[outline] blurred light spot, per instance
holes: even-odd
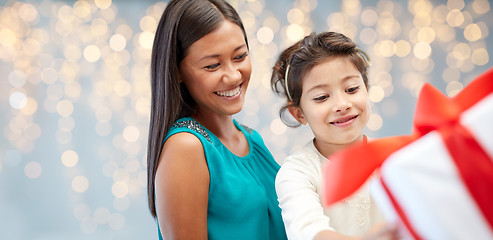
[[[128,142],[134,142],[138,140],[140,135],[140,132],[138,128],[134,126],[128,126],[124,128],[123,135],[124,139]]]
[[[414,25],[419,28],[423,28],[428,26],[430,25],[432,21],[431,17],[428,12],[420,11],[416,13],[416,14],[414,17]]]
[[[434,66],[434,63],[432,59],[430,58],[418,59],[420,58],[415,58],[411,61],[413,68],[419,71],[419,72],[428,74],[429,73],[433,70]]]
[[[110,7],[112,3],[112,0],[94,0],[95,5],[99,8],[101,9],[105,9]]]
[[[145,16],[143,17],[142,17],[139,23],[140,28],[142,31],[153,32],[155,31],[157,27],[157,23],[156,19],[151,16]]]
[[[2,36],[0,39],[0,44],[6,47],[12,47],[17,41],[18,40],[15,32],[8,28],[2,28],[4,29],[0,30],[0,36]]]
[[[120,80],[116,82],[114,88],[115,93],[119,96],[123,96],[122,97],[129,95],[127,94],[130,94],[132,88],[130,84],[126,81],[124,80]]]
[[[73,167],[78,164],[79,159],[78,155],[75,151],[71,150],[67,150],[62,154],[61,158],[62,164],[67,167]]]
[[[264,20],[264,24],[263,25],[269,28],[274,32],[277,32],[280,28],[280,24],[277,18],[273,17],[268,17]]]
[[[9,102],[12,108],[19,109],[20,109],[26,106],[27,102],[27,98],[25,94],[21,92],[13,92],[10,96],[9,98]]]
[[[66,117],[70,116],[73,112],[74,109],[73,106],[72,102],[67,100],[62,100],[58,102],[57,107],[56,106],[57,111],[61,116]]]
[[[449,97],[453,97],[454,96],[461,91],[464,87],[461,82],[453,81],[448,83],[446,88],[446,92]]]
[[[384,57],[391,57],[394,53],[395,44],[393,41],[389,40],[384,40],[380,42],[379,43],[379,49],[378,47],[380,54]]]
[[[138,38],[140,46],[146,49],[152,49],[152,47],[154,39],[154,34],[150,32],[145,31],[140,34]]]
[[[100,224],[105,224],[109,222],[111,214],[109,210],[103,207],[100,207],[95,210],[93,214],[93,219],[95,223]]]
[[[62,5],[58,10],[58,19],[59,19],[63,22],[67,23],[71,23],[73,21],[74,17],[73,9],[70,7],[66,5]]]
[[[284,134],[286,130],[287,127],[286,126],[279,118],[277,118],[273,120],[270,125],[270,130],[271,130],[273,134],[280,135]]]
[[[14,87],[21,87],[27,82],[26,75],[23,71],[18,70],[14,70],[9,74],[8,79],[10,84]]]
[[[490,11],[490,5],[488,0],[474,0],[472,3],[472,8],[475,13],[480,14],[478,15],[484,14]]]
[[[464,43],[458,43],[453,49],[453,54],[456,59],[463,60],[467,59],[470,57],[471,51],[468,44]]]
[[[286,33],[287,37],[290,41],[295,42],[299,40],[304,37],[305,34],[303,29],[300,25],[294,24],[290,24],[286,29]]]
[[[394,48],[395,55],[400,56],[398,57],[403,57],[407,56],[410,52],[411,50],[411,46],[409,42],[405,40],[400,40],[395,43]]]
[[[126,40],[124,36],[120,34],[114,34],[110,39],[109,43],[112,50],[113,49],[115,51],[122,51],[126,46]]]
[[[81,203],[74,207],[73,213],[76,219],[80,220],[84,220],[89,218],[90,216],[91,211],[90,207],[86,204],[85,203]]]
[[[33,21],[37,18],[38,14],[37,10],[36,9],[33,5],[26,3],[24,3],[19,9],[19,17],[23,20],[27,22],[31,22]]]
[[[112,116],[112,110],[105,106],[99,106],[95,111],[95,115],[98,121],[103,122],[107,122],[111,120]]]
[[[480,48],[475,50],[474,50],[471,57],[472,62],[477,65],[480,66],[486,65],[489,61],[489,56],[488,51],[484,48]]]
[[[384,90],[379,86],[371,86],[369,90],[369,97],[370,101],[377,103],[378,102],[382,101],[384,97]]]
[[[476,24],[469,24],[464,30],[464,36],[467,40],[472,42],[475,41],[479,40],[482,36],[481,30],[479,26]]]
[[[26,138],[30,140],[34,140],[38,139],[41,135],[41,129],[38,124],[33,123],[26,126],[25,125],[25,130],[24,128]]]
[[[111,215],[108,225],[109,225],[111,229],[115,230],[119,230],[123,228],[125,224],[125,219],[123,215],[116,213]]]
[[[115,182],[112,187],[112,193],[115,197],[120,198],[126,197],[128,193],[128,186],[126,183],[119,181],[117,182]]]
[[[448,42],[452,41],[455,37],[456,33],[454,30],[454,29],[447,25],[442,25],[442,26],[438,28],[436,35],[439,40],[443,42]]]
[[[298,8],[294,8],[290,10],[287,15],[287,19],[290,24],[302,24],[304,19],[304,14],[302,10]]]
[[[91,5],[88,3],[84,1],[76,1],[78,2],[74,3],[74,12],[76,16],[82,19],[86,19],[90,17],[91,13]]]
[[[432,49],[431,48],[429,44],[424,42],[418,42],[414,47],[414,54],[416,58],[423,59],[428,58],[431,54]]]
[[[29,38],[23,41],[23,50],[25,54],[30,56],[34,56],[38,55],[41,51],[41,45],[38,40],[31,38]]]
[[[342,4],[341,8],[343,12],[344,12],[349,16],[353,17],[359,15],[361,11],[361,5],[359,0],[346,0],[341,2]]]
[[[361,30],[359,34],[359,38],[361,42],[367,45],[371,45],[377,41],[378,35],[376,31],[372,28],[365,28]]]
[[[370,130],[375,131],[379,130],[382,126],[383,125],[383,121],[382,117],[378,114],[371,114],[368,121],[367,126]]]
[[[113,206],[116,210],[121,212],[125,211],[129,208],[130,204],[130,202],[128,198],[124,197],[125,198],[115,198],[113,201]]]
[[[146,97],[139,97],[135,102],[135,109],[138,114],[147,116],[150,112],[150,100]]]
[[[267,44],[271,43],[274,37],[274,35],[271,29],[267,27],[261,27],[257,32],[257,38],[261,44]]]
[[[77,82],[73,81],[75,82],[66,83],[65,86],[65,93],[67,97],[74,98],[78,98],[80,95],[81,91],[81,87],[79,82]]]
[[[72,183],[72,188],[75,192],[79,192],[80,193],[84,192],[88,189],[89,185],[89,183],[88,179],[84,176],[77,176],[73,178]]]
[[[87,61],[92,63],[97,61],[100,59],[101,55],[100,49],[96,46],[94,45],[90,45],[86,47],[83,52],[84,57]]]
[[[463,65],[464,60],[462,59],[458,59],[454,53],[455,52],[449,52],[447,55],[445,60],[448,66],[452,68],[458,68]]]
[[[426,27],[422,28],[418,31],[417,40],[421,42],[423,42],[430,43],[434,41],[435,37],[435,33],[433,29],[429,27]]]
[[[18,165],[22,160],[22,155],[19,151],[14,149],[11,149],[6,151],[3,157],[3,161],[6,165],[11,166],[13,167]]]
[[[371,26],[375,25],[378,19],[378,15],[375,10],[370,9],[366,9],[362,11],[361,16],[361,23],[366,26]]]
[[[69,61],[76,62],[81,58],[82,52],[81,54],[81,50],[78,45],[68,44],[70,45],[66,45],[64,49],[64,54],[65,58]]]
[[[447,15],[446,19],[448,24],[453,27],[457,27],[463,24],[465,19],[463,14],[460,10],[456,9],[452,9]]]
[[[34,179],[38,178],[41,174],[42,173],[42,169],[41,164],[35,161],[30,161],[32,162],[29,162],[25,165],[24,170],[25,175],[29,178]]]

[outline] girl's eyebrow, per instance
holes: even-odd
[[[205,56],[198,60],[200,61],[204,59],[211,58],[216,58],[220,56],[219,54],[212,54],[214,55],[209,55]],[[246,44],[241,44],[241,45],[235,48],[233,52],[235,52],[239,50],[244,47],[246,47]]]
[[[316,90],[320,88],[323,88],[329,84],[323,83],[321,84],[319,84],[313,87],[308,90],[307,91],[308,94],[310,92]],[[348,75],[346,76],[339,81],[343,82],[353,78],[358,78],[361,76],[359,75]]]

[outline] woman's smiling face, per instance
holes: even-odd
[[[242,108],[251,73],[251,64],[248,49],[243,32],[239,26],[225,19],[215,30],[193,43],[188,49],[188,53],[179,65],[179,70],[180,80],[186,87],[190,94],[197,104],[198,114],[208,114],[231,115],[239,112]]]
[[[304,124],[308,123],[314,134],[317,145],[346,145],[362,139],[362,132],[368,121],[370,112],[370,107],[367,89],[360,73],[348,57],[336,57],[330,57],[323,62],[315,66],[305,74],[302,80],[302,94],[300,102],[300,106],[290,113],[300,122]]]

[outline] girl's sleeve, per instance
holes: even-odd
[[[315,166],[308,164],[303,164],[303,161],[308,159],[296,159],[296,156],[290,156],[282,166],[277,175],[275,185],[288,239],[293,240],[310,240],[314,238],[316,234],[323,230],[335,230],[329,226],[329,217],[325,215],[319,195],[316,190],[321,181],[321,177]]]

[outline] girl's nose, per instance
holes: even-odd
[[[351,103],[349,100],[347,95],[343,93],[341,94],[335,94],[334,98],[334,102],[333,111],[336,112],[343,112],[349,110],[351,107]]]

